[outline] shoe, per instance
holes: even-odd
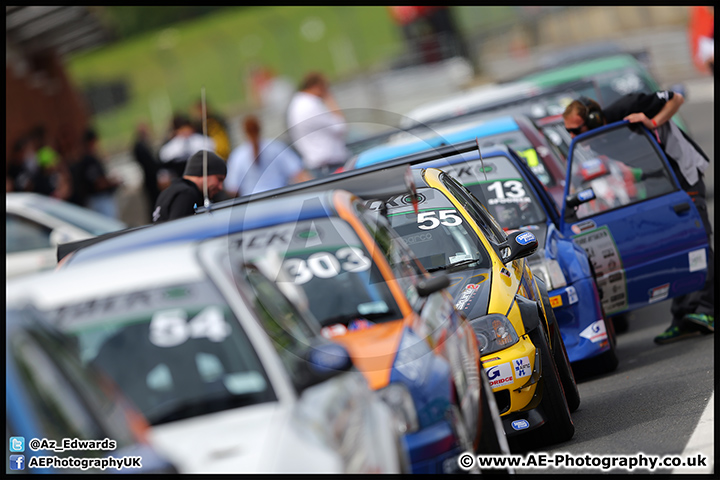
[[[690,330],[676,326],[670,326],[666,331],[654,338],[654,342],[661,345],[675,342],[676,341],[693,336],[699,335],[699,331],[695,330]]]
[[[699,331],[704,334],[714,333],[714,317],[706,314],[700,314],[694,313],[692,314],[687,314],[683,316],[682,323],[684,328],[695,330]]]

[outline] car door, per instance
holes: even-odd
[[[605,313],[609,315],[631,310],[702,288],[707,274],[707,238],[700,216],[689,195],[681,189],[667,158],[649,131],[643,127],[622,121],[590,131],[576,137],[571,144],[568,161],[567,182],[561,218],[561,232],[585,249],[594,268],[598,287],[603,291],[602,300]]]

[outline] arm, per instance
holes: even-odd
[[[679,92],[673,92],[673,96],[667,101],[659,112],[651,119],[646,116],[644,112],[637,113],[633,113],[624,117],[624,120],[628,120],[632,123],[641,123],[650,130],[654,129],[662,125],[671,119],[674,114],[678,111],[680,107],[684,102],[684,98]]]

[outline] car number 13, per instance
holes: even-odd
[[[456,226],[462,223],[461,217],[457,215],[455,210],[444,210],[437,212],[435,211],[419,213],[417,217],[418,228],[424,230],[429,230],[437,228],[440,224],[447,226]],[[439,218],[435,216],[439,213]],[[425,222],[430,222],[429,224],[425,224]]]

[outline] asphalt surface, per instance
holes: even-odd
[[[655,344],[652,339],[671,324],[670,299],[634,312],[627,332],[618,336],[618,347],[619,366],[615,372],[579,382],[581,405],[573,415],[576,431],[572,440],[544,450],[552,455],[559,453],[605,455],[682,455],[714,391],[714,335],[703,335],[661,346]],[[688,90],[687,100],[681,110],[693,137],[705,151],[710,159],[714,161],[714,100],[712,96],[712,79],[687,82]],[[516,473],[559,473],[573,474],[603,473],[598,469],[582,469],[577,468],[517,469]],[[709,212],[714,227],[714,203],[712,199],[715,170],[711,167],[704,178],[708,187]],[[608,473],[628,474],[628,470],[616,469]],[[670,473],[671,469],[661,469],[652,473]],[[648,469],[638,469],[633,473],[650,473]]]

